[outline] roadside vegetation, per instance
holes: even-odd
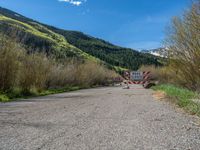
[[[159,81],[159,85],[153,88],[153,89],[157,90],[161,90],[165,92],[169,98],[173,100],[175,103],[184,108],[193,114],[197,114],[200,115],[200,98],[199,94],[200,90],[200,34],[200,0],[198,0],[192,3],[191,8],[184,13],[182,17],[174,17],[172,21],[172,25],[168,29],[166,41],[167,50],[168,56],[167,63],[164,67],[146,66],[142,66],[139,70],[147,70],[151,71],[152,75],[152,79]]]
[[[172,85],[167,84],[163,84],[161,85],[160,85],[153,87],[154,90],[159,91],[163,91],[165,92],[167,97],[166,98],[172,102],[176,104],[180,107],[184,109],[191,114],[193,115],[197,114],[196,115],[200,116],[200,95],[196,92],[189,90],[185,88],[179,87]]]
[[[36,52],[32,53],[29,53],[13,40],[2,34],[0,36],[0,97],[0,101],[10,101],[11,99],[25,97],[43,95],[52,94],[84,88],[87,88],[95,86],[108,85],[112,83],[114,78],[118,76],[114,71],[108,69],[102,64],[95,61],[89,60],[72,58],[68,58],[60,60],[54,59],[54,57],[48,56],[48,57],[43,53]]]

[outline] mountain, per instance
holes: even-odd
[[[27,50],[31,52],[33,51],[37,51],[47,53],[45,54],[54,56],[59,59],[64,59],[69,57],[86,58],[92,58],[91,56],[81,50],[70,44],[68,42],[63,36],[56,33],[48,29],[48,28],[41,24],[35,21],[22,16],[22,15],[16,13],[6,9],[2,8],[0,8],[0,32],[7,35],[12,38],[16,39],[19,43],[23,44]]]
[[[136,70],[142,65],[148,64],[149,65],[153,64],[156,65],[161,65],[160,61],[160,57],[152,56],[154,55],[139,52],[135,50],[114,45],[108,42],[85,34],[81,32],[75,31],[70,31],[61,29],[51,26],[40,23],[34,20],[30,19],[10,10],[0,7],[0,32],[17,39],[17,41],[24,45],[28,51],[38,51],[47,53],[47,55],[51,55],[56,57],[58,59],[65,59],[69,57],[87,59],[100,60],[104,62],[111,67],[120,68],[126,68]]]
[[[155,56],[166,58],[168,57],[168,55],[167,48],[158,48],[156,49],[147,50],[143,50],[140,52],[147,54],[151,54]]]

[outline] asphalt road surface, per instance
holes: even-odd
[[[166,102],[157,100],[152,97],[152,90],[146,90],[139,86],[135,86],[130,89],[123,89],[119,87],[100,88],[83,90],[73,92],[42,97],[16,102],[0,104],[0,150],[36,150],[40,149],[63,150],[146,150],[177,150],[200,150],[200,129],[196,123],[197,118],[186,114],[177,110],[171,105]]]

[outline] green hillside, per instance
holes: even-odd
[[[61,35],[54,32],[50,30],[41,24],[37,23],[32,20],[24,21],[20,19],[17,19],[13,17],[11,18],[1,13],[0,16],[0,24],[1,24],[0,28],[0,32],[1,32],[14,38],[21,43],[30,51],[35,51],[44,52],[48,55],[52,55],[60,59],[64,59],[68,57],[72,57],[90,59],[96,59],[72,45],[68,43],[66,39]],[[3,10],[5,9],[0,9]]]
[[[140,64],[147,64],[151,65],[152,64],[156,65],[160,65],[159,58],[152,55],[146,54],[141,53],[137,51],[131,49],[119,47],[109,43],[103,40],[86,35],[83,33],[75,31],[67,31],[59,29],[52,27],[47,27],[50,29],[64,36],[70,44],[74,45],[79,48],[85,52],[98,58],[114,66],[120,66],[122,67],[136,70],[137,69],[142,65]]]
[[[69,31],[56,28],[51,26],[45,25],[31,19],[25,17],[19,14],[6,9],[0,7],[0,24],[1,24],[0,28],[0,32],[3,32],[10,36],[16,37],[21,43],[25,45],[28,50],[32,50],[43,51],[49,55],[53,54],[57,58],[64,58],[71,57],[93,59],[97,58],[105,62],[111,66],[118,66],[123,68],[138,69],[142,65],[148,64],[161,65],[160,58],[149,54],[144,54],[131,49],[119,47],[109,43],[103,40],[86,35],[80,32],[74,31]]]

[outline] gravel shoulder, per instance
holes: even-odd
[[[59,94],[8,103],[0,103],[0,150],[39,150],[37,149],[76,150],[133,150],[137,149],[146,150],[170,150],[168,149],[177,150],[200,150],[200,128],[196,123],[199,119],[176,110],[173,106],[165,102],[154,99],[152,95],[153,91],[144,89],[140,85],[135,85],[130,89],[123,89],[120,87],[114,87],[90,89],[82,90],[74,92]]]

